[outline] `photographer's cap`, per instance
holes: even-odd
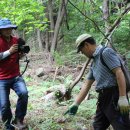
[[[78,50],[76,51],[79,52],[79,46],[80,46],[82,42],[91,37],[93,37],[89,34],[86,33],[81,35],[76,39],[76,46]]]
[[[0,29],[4,29],[9,28],[17,29],[17,25],[12,24],[10,20],[6,18],[4,19],[0,19]]]

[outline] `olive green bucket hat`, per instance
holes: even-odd
[[[76,42],[77,52],[81,51],[79,50],[79,46],[80,46],[82,42],[91,37],[93,37],[89,34],[86,33],[81,35],[76,39]]]

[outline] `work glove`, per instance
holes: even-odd
[[[71,115],[75,115],[77,113],[78,107],[79,105],[75,103],[73,104],[72,104],[68,110],[64,113],[64,115],[68,114]]]
[[[127,99],[126,96],[120,96],[118,102],[119,109],[122,115],[123,114],[124,115],[129,113],[130,107]]]

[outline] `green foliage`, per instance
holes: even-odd
[[[46,23],[49,21],[45,18],[45,14],[43,13],[45,8],[42,4],[42,3],[39,2],[35,0],[21,0],[23,1],[19,0],[1,0],[0,3],[0,16],[3,18],[8,18],[12,21],[19,26],[19,30],[22,29],[20,30],[25,30],[27,32],[33,31],[36,28],[38,28],[42,30],[45,29],[46,25]]]
[[[71,42],[69,40],[76,42],[75,41],[76,37],[81,34],[86,32],[91,33],[95,35],[96,33],[100,33],[99,32],[92,21],[90,20],[91,18],[96,23],[99,27],[100,28],[102,29],[104,26],[104,22],[102,20],[102,12],[100,8],[100,7],[102,3],[103,2],[97,1],[92,1],[96,4],[92,4],[91,2],[86,2],[85,5],[82,1],[78,1],[72,0],[74,1],[71,1],[80,11],[84,13],[87,17],[82,14],[76,9],[72,5],[68,4],[68,20],[70,29],[69,31],[64,29],[62,30],[64,30],[64,34],[66,35],[67,42]],[[90,19],[87,18],[88,17],[90,18]]]
[[[25,82],[28,82],[34,80],[30,77],[24,77]]]
[[[80,54],[79,52],[79,55],[76,51],[78,50],[75,48],[74,49],[76,50],[71,50],[73,49],[69,48],[69,44],[71,43],[66,43],[65,47],[60,51],[59,52],[57,51],[54,53],[55,61],[58,66],[62,66],[67,65],[74,66],[78,64],[82,63],[82,61],[86,61],[86,57],[85,56]]]
[[[129,41],[128,40],[130,32],[130,29],[128,24],[127,21],[123,21],[121,25],[119,26],[115,32],[115,35],[114,35],[117,43]]]
[[[55,63],[59,66],[63,66],[64,65],[64,61],[63,56],[62,57],[59,53],[55,52],[54,55],[55,59]]]
[[[71,83],[73,82],[73,80],[72,75],[69,74],[66,78],[65,76],[64,83],[66,87]]]
[[[87,118],[87,119],[91,118],[94,114],[95,113],[96,105],[97,100],[96,99],[93,99],[85,101],[84,102],[81,106],[80,104],[79,111],[80,116],[83,116]]]
[[[129,22],[130,18],[129,20],[123,20],[119,27],[117,28],[113,35],[113,42],[115,46],[119,51],[121,54],[126,54],[130,49],[130,37],[129,39],[130,31],[130,26]]]

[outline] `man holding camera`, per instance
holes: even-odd
[[[28,126],[23,123],[24,118],[26,114],[28,101],[28,93],[24,79],[22,78],[20,74],[19,59],[20,55],[24,53],[23,52],[19,52],[18,49],[18,38],[11,35],[13,29],[17,29],[17,26],[12,24],[10,20],[8,19],[1,19],[0,22],[0,109],[2,121],[4,122],[5,128],[7,130],[14,130],[14,127],[16,127],[21,130],[27,127]],[[11,106],[9,97],[10,93],[10,89],[14,90],[18,97],[15,114],[15,118],[12,122],[12,114],[10,106]]]

